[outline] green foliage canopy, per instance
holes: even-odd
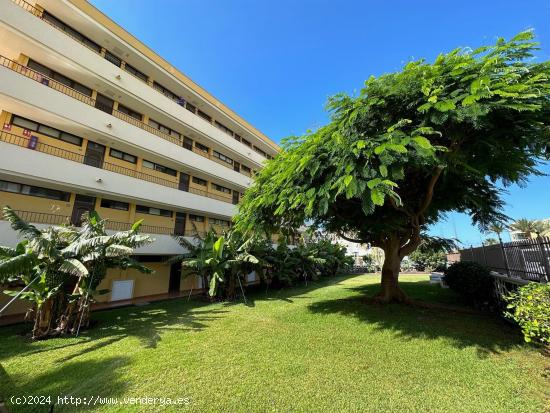
[[[448,211],[467,212],[481,228],[503,219],[500,184],[524,183],[529,174],[540,174],[537,168],[539,160],[548,157],[550,142],[550,66],[548,62],[537,63],[532,60],[537,44],[531,31],[525,31],[510,40],[499,39],[494,45],[471,49],[460,48],[441,55],[432,63],[421,60],[410,62],[399,72],[369,78],[358,96],[336,95],[327,103],[332,117],[329,124],[301,137],[289,137],[283,143],[283,149],[274,161],[268,162],[244,197],[236,221],[237,227],[245,232],[292,230],[307,221],[356,242],[369,242],[384,249],[396,244],[401,259],[420,244],[420,232]]]

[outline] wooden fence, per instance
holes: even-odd
[[[472,247],[458,251],[460,261],[473,261],[486,266],[493,271],[501,274],[507,277],[536,282],[547,282],[550,278],[550,237],[539,237],[535,239],[529,239],[476,247]]]

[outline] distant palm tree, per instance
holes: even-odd
[[[524,218],[517,220],[510,225],[510,229],[520,232],[524,234],[526,238],[532,239],[537,238],[538,235],[544,233],[547,229],[545,224],[541,221],[535,220],[531,220]]]
[[[495,233],[500,239],[500,234],[504,232],[507,228],[505,224],[500,222],[494,222],[488,226],[488,231],[491,232]]]

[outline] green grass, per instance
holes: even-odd
[[[363,302],[360,297],[376,292],[378,277],[364,275],[337,278],[292,289],[250,294],[249,304],[208,304],[176,300],[97,313],[92,316],[99,324],[78,338],[61,338],[32,343],[22,335],[23,326],[0,328],[0,394],[7,400],[13,395],[59,395],[115,397],[189,397],[192,402],[181,411],[203,412],[270,411],[331,412],[350,411],[373,412],[543,412],[548,398],[548,359],[522,343],[520,335],[512,325],[492,316],[396,305],[380,306]],[[426,276],[402,276],[402,286],[414,299],[455,305],[460,304],[452,292],[428,283]],[[165,411],[158,406],[95,406],[94,411]],[[45,407],[11,406],[12,411],[46,411]],[[74,408],[57,406],[55,411],[78,411]]]

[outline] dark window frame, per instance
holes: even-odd
[[[234,164],[234,160],[223,154],[215,150],[213,150],[212,155],[218,159],[230,165],[232,165]]]
[[[212,123],[212,117],[199,109],[198,108],[197,113],[196,111],[197,116],[201,117],[201,118],[209,123]]]
[[[105,57],[104,55],[105,60],[109,61],[109,62],[118,67],[121,68],[123,60],[117,56],[113,53],[107,50],[105,50]]]
[[[140,205],[136,205],[136,213],[140,213],[145,214],[157,216],[168,217],[172,218],[173,216],[173,211],[168,210],[159,208],[151,207]],[[158,210],[160,214],[152,213],[151,212],[152,208],[154,210]]]
[[[139,70],[126,62],[125,65],[124,70],[131,74],[135,77],[143,81],[143,82],[147,82],[148,80],[148,76],[144,73]]]
[[[231,195],[232,191],[231,189],[215,183],[212,183],[211,185],[216,191]]]
[[[42,19],[48,22],[66,33],[71,37],[75,38],[85,44],[90,48],[94,50],[99,54],[101,51],[102,47],[98,44],[92,40],[54,16],[50,13],[48,11],[44,10],[42,14]]]
[[[130,204],[126,202],[119,201],[107,199],[102,199],[101,198],[100,207],[105,208],[118,210],[125,211],[129,211]]]
[[[45,76],[53,80],[86,96],[91,97],[93,92],[93,90],[79,82],[76,81],[38,62],[33,59],[29,59],[27,66],[28,68]]]
[[[204,179],[194,176],[192,178],[192,183],[194,183],[198,185],[207,187],[208,185],[208,181]]]
[[[137,156],[132,155],[120,150],[112,148],[110,148],[109,155],[110,156],[114,158],[134,164],[137,164]],[[133,158],[134,159],[133,161],[123,158],[126,156]],[[117,156],[113,155],[113,151],[121,154],[121,156]]]
[[[144,159],[143,162],[143,166],[148,169],[150,169],[175,177],[177,176],[177,171],[174,169],[167,167],[164,166],[151,161]],[[153,165],[153,167],[145,166],[145,162],[147,162]]]
[[[29,130],[45,135],[52,138],[57,139],[70,144],[77,146],[82,147],[83,142],[83,138],[47,125],[41,123],[15,114],[13,114],[11,120],[11,124]],[[22,119],[22,120],[33,123],[37,125],[36,129],[29,129],[28,127],[19,125],[16,122],[16,118]],[[59,136],[54,136],[50,134],[40,131],[40,126],[54,130],[59,132]],[[69,136],[72,138],[78,139],[80,143],[78,144],[71,141],[63,138],[64,135]]]
[[[196,141],[195,142],[195,146],[197,149],[207,153],[209,153],[210,148],[205,145],[202,144]]]
[[[120,103],[119,102],[117,109],[117,111],[124,113],[129,116],[141,122],[143,119],[143,114],[140,113]]]
[[[2,192],[15,193],[21,195],[38,197],[43,198],[65,202],[69,202],[71,194],[67,192],[48,188],[25,184],[23,184],[11,181],[0,180],[0,191]],[[15,185],[18,187],[18,191],[9,191],[1,188],[1,184],[4,183]],[[28,193],[25,193],[24,188],[28,188]]]
[[[202,216],[193,214],[189,214],[189,220],[193,222],[199,222],[204,223],[205,221],[205,216]]]

